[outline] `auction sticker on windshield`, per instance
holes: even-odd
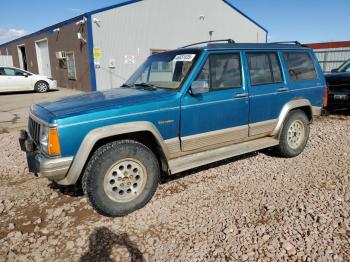
[[[177,55],[174,59],[174,61],[179,62],[189,62],[193,61],[193,60],[196,55],[194,54],[180,54],[182,55]]]

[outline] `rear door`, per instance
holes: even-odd
[[[323,107],[323,98],[324,94],[325,82],[323,74],[315,56],[308,50],[290,50],[281,52],[281,55],[283,58],[284,67],[286,68],[286,75],[288,82],[288,88],[291,98],[304,98],[309,100],[313,106]]]
[[[285,100],[288,100],[288,87],[282,72],[280,57],[279,53],[276,51],[250,51],[245,53],[248,67],[249,75],[248,79],[250,91],[249,130],[249,136],[260,136],[270,133],[275,127],[277,123],[277,119],[280,113]]]
[[[210,92],[197,95],[193,95],[189,92],[182,98],[181,113],[181,127],[180,134],[182,151],[189,151],[219,146],[225,143],[231,143],[244,139],[248,137],[248,118],[249,104],[248,95],[243,75],[242,56],[242,52],[215,52],[213,51],[208,53],[201,65],[195,81],[206,81],[210,88]]]

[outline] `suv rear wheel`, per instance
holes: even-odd
[[[280,139],[280,143],[277,147],[277,151],[281,156],[290,158],[297,156],[302,153],[305,148],[309,138],[310,127],[309,126],[309,120],[305,113],[301,110],[293,110],[288,115],[281,132]]]
[[[159,176],[160,172],[157,158],[149,148],[142,144],[131,140],[124,140],[113,142],[100,147],[94,154],[88,164],[83,176],[82,183],[84,192],[91,204],[97,212],[103,215],[111,217],[117,217],[124,216],[146,205],[150,200],[156,191],[159,181]]]

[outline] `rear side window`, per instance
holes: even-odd
[[[15,70],[11,68],[4,68],[5,75],[10,76],[15,76],[16,74]]]
[[[317,75],[315,67],[310,55],[308,52],[284,52],[283,54],[287,67],[289,76],[292,81],[317,80]]]
[[[279,63],[278,58],[276,53],[247,53],[247,55],[249,66],[250,78],[252,86],[268,84],[279,83],[283,81],[282,78],[281,68]]]
[[[197,78],[196,81],[207,81],[209,84],[212,91],[218,90],[225,89],[237,88],[242,87],[242,76],[241,67],[240,56],[237,52],[237,54],[230,54],[210,55]]]

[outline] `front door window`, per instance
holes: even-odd
[[[240,58],[239,54],[229,54],[223,55],[211,55],[206,62],[196,80],[197,81],[207,81],[210,87],[211,91],[227,89],[238,88],[242,87],[242,74],[241,69]]]

